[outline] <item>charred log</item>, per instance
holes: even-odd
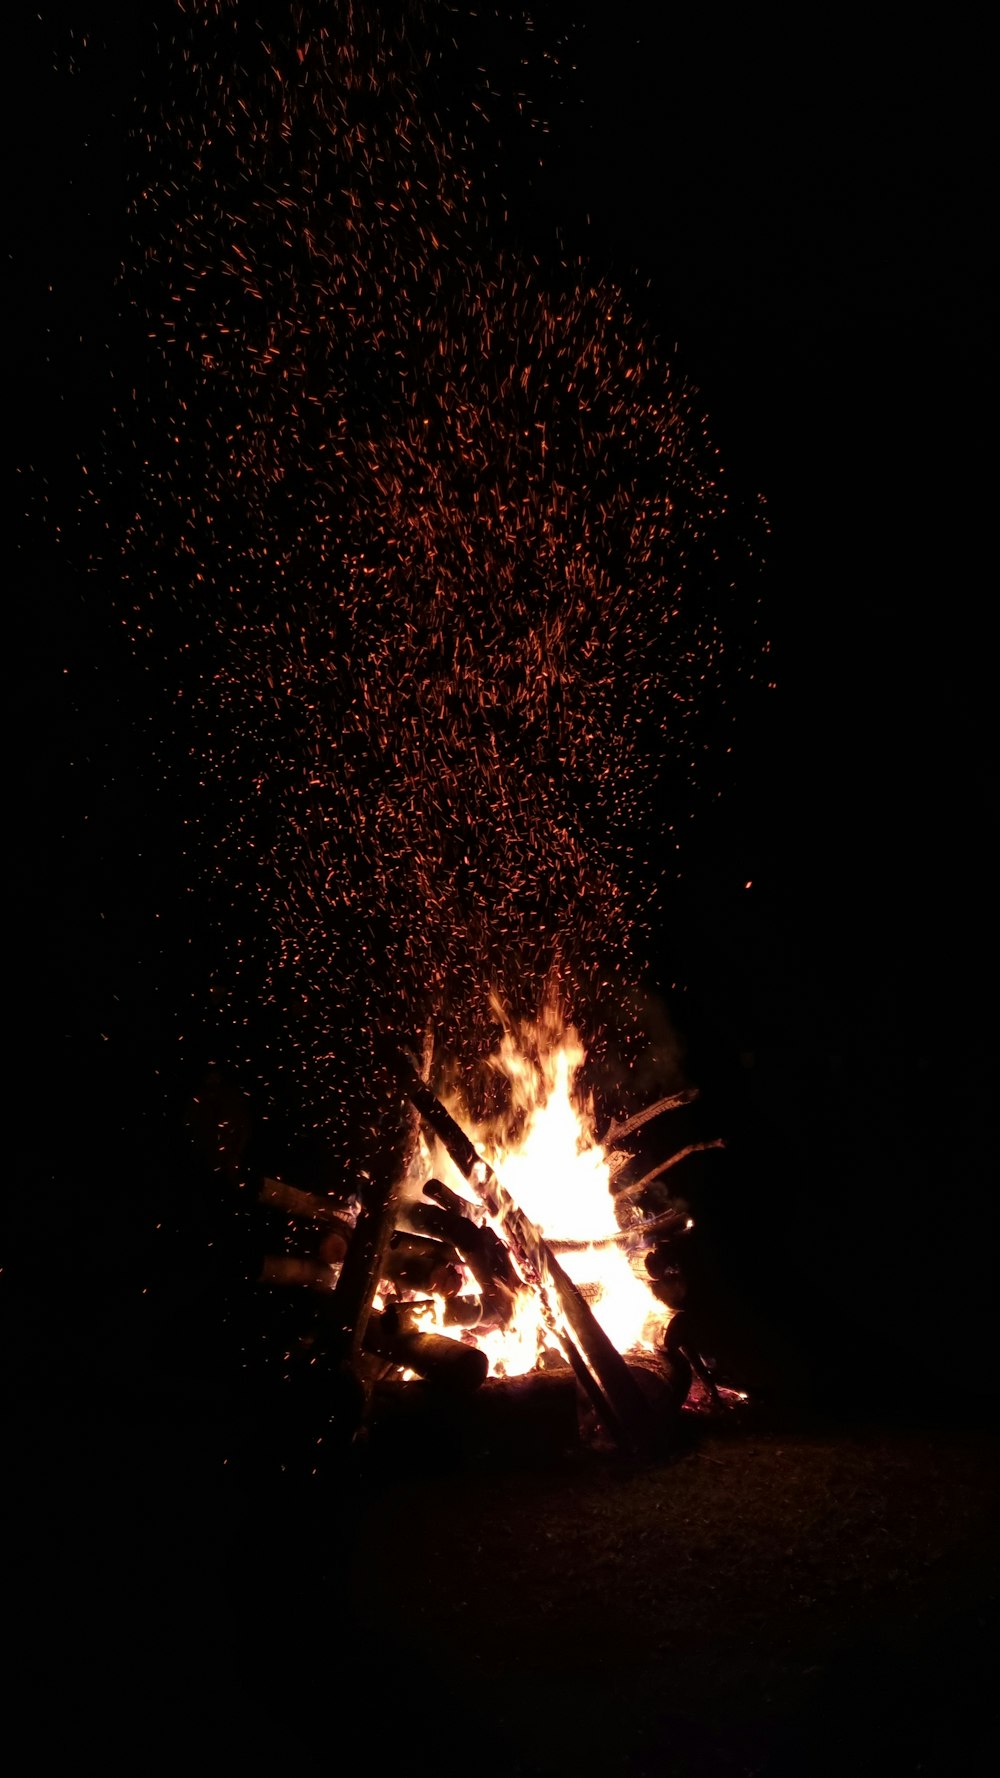
[[[409,1222],[409,1226],[450,1242],[478,1283],[483,1294],[487,1318],[505,1326],[512,1317],[514,1301],[523,1284],[512,1263],[508,1250],[493,1230],[477,1225],[467,1213],[469,1206],[440,1181],[432,1179],[424,1187],[424,1195],[432,1200],[431,1204],[410,1203],[402,1214]]]
[[[327,1293],[334,1292],[337,1277],[330,1266],[305,1257],[289,1255],[266,1254],[262,1261],[258,1282],[274,1286],[304,1288]]]
[[[629,1365],[639,1387],[662,1423],[668,1421],[680,1411],[688,1397],[692,1378],[692,1366],[682,1351],[668,1351],[664,1349],[656,1363]]]
[[[644,1262],[646,1271],[650,1278],[655,1280],[668,1276],[678,1268],[676,1243],[671,1242],[656,1245],[646,1253]]]
[[[508,1249],[491,1228],[476,1224],[460,1207],[464,1202],[440,1180],[430,1179],[424,1186],[424,1196],[430,1199],[438,1214],[446,1216],[450,1239],[483,1285],[488,1281],[502,1284],[515,1293],[523,1286],[513,1264]]]
[[[397,1228],[390,1238],[383,1261],[381,1277],[409,1289],[427,1290],[444,1297],[457,1296],[466,1282],[454,1249],[449,1243],[402,1232]]]
[[[458,1295],[447,1300],[444,1309],[444,1320],[446,1325],[464,1328],[475,1328],[486,1319],[483,1299],[479,1297]]]
[[[319,1257],[328,1266],[335,1266],[341,1264],[346,1255],[353,1229],[345,1223],[342,1227],[329,1227],[324,1234],[319,1245]]]
[[[311,1225],[320,1232],[319,1259],[328,1266],[339,1265],[345,1257],[353,1232],[353,1225],[342,1211],[317,1194],[301,1190],[282,1181],[265,1176],[259,1189],[258,1202],[266,1207],[280,1211],[297,1222]]]
[[[392,1310],[369,1316],[364,1342],[366,1351],[404,1370],[411,1370],[436,1389],[453,1394],[468,1394],[479,1388],[488,1374],[488,1358],[478,1348],[440,1334],[401,1330]]]
[[[676,1311],[681,1309],[687,1297],[687,1284],[681,1267],[674,1261],[654,1252],[646,1257],[646,1268],[651,1280],[651,1287],[655,1296],[668,1307]]]
[[[686,1315],[677,1312],[672,1318],[665,1332],[662,1353],[663,1361],[669,1365],[685,1365],[689,1368],[688,1387],[690,1387],[690,1372],[695,1375],[707,1393],[714,1411],[721,1412],[723,1405],[718,1389],[704,1357],[696,1344],[693,1330]]]

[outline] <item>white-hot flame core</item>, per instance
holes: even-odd
[[[516,1202],[550,1242],[605,1242],[617,1232],[604,1149],[594,1139],[592,1107],[574,1094],[574,1081],[585,1057],[577,1032],[571,1028],[556,1032],[548,1015],[523,1046],[509,1031],[492,1063],[510,1083],[510,1106],[502,1125],[470,1129],[475,1143]],[[671,1312],[657,1300],[646,1282],[634,1272],[623,1249],[609,1244],[558,1252],[564,1269],[583,1290],[600,1324],[619,1351],[652,1350]],[[538,1367],[547,1348],[558,1354],[558,1343],[547,1327],[537,1293],[526,1288],[520,1295],[514,1320],[505,1330],[476,1331],[475,1341],[488,1355],[492,1374],[517,1376]],[[468,1199],[474,1194],[451,1168],[448,1181]],[[454,1114],[467,1130],[471,1127],[461,1105],[453,1105]],[[444,1156],[435,1159],[446,1172]]]

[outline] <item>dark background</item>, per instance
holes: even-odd
[[[806,1308],[889,1375],[979,1400],[992,1389],[992,1189],[996,1170],[991,662],[993,517],[988,492],[986,45],[956,23],[937,37],[904,36],[859,12],[807,27],[669,16],[629,2],[572,35],[577,72],[554,80],[544,136],[506,119],[503,170],[511,234],[545,257],[554,239],[621,283],[700,391],[736,498],[765,494],[772,533],[761,591],[773,691],[747,704],[722,799],[696,812],[681,882],[671,891],[655,977],[732,1144],[730,1243],[792,1317]],[[199,1065],[199,904],[180,860],[184,812],[136,742],[154,690],[139,680],[100,577],[83,566],[104,533],[89,470],[122,381],[141,375],[141,342],[120,311],[114,278],[127,246],[126,204],[135,95],[154,75],[157,10],[78,6],[72,30],[44,5],[20,11],[9,63],[14,127],[8,190],[13,307],[4,362],[6,409],[20,467],[15,493],[13,740],[8,759],[16,1059],[10,1192],[33,1267],[60,1279],[145,1256],[141,1229],[183,1156],[176,1132]],[[502,71],[510,37],[482,20],[474,26]],[[480,57],[463,47],[455,62],[455,88]]]

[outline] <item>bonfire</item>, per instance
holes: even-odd
[[[669,1141],[670,1114],[698,1096],[690,1086],[660,1097],[597,1137],[593,1099],[579,1088],[585,1054],[578,1032],[549,1013],[535,1027],[508,1028],[491,1064],[502,1088],[502,1109],[487,1122],[476,1123],[457,1084],[439,1094],[430,1087],[430,1045],[420,1061],[389,1039],[379,1045],[387,1105],[407,1107],[397,1129],[387,1116],[385,1155],[349,1203],[332,1203],[277,1179],[264,1180],[261,1198],[318,1233],[314,1259],[273,1257],[264,1265],[265,1284],[305,1284],[329,1301],[321,1320],[334,1331],[333,1350],[352,1365],[370,1397],[372,1383],[418,1381],[456,1395],[537,1372],[562,1370],[574,1378],[589,1436],[642,1456],[662,1446],[692,1392],[699,1405],[718,1411],[741,1398],[717,1385],[689,1330],[684,1309],[683,1246],[694,1224],[685,1201],[670,1190],[675,1169],[695,1151],[722,1146],[718,1139],[677,1145]],[[662,1159],[637,1166],[639,1131],[648,1161],[650,1129],[661,1131]]]

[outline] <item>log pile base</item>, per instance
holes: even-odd
[[[490,1378],[475,1393],[457,1400],[418,1382],[377,1384],[372,1394],[367,1425],[367,1457],[379,1471],[394,1474],[407,1469],[550,1465],[567,1460],[580,1452],[579,1389],[568,1366],[549,1372],[535,1372],[513,1379]]]
[[[308,1366],[352,1374],[362,1393],[362,1413],[353,1402],[334,1413],[346,1441],[384,1442],[394,1427],[430,1428],[430,1439],[476,1445],[489,1426],[518,1424],[536,1402],[546,1403],[544,1449],[583,1444],[641,1459],[665,1455],[674,1448],[678,1423],[692,1389],[717,1414],[726,1406],[689,1324],[677,1251],[692,1223],[681,1208],[660,1208],[637,1226],[633,1209],[610,1242],[630,1246],[658,1237],[645,1255],[652,1288],[675,1312],[658,1353],[644,1360],[618,1352],[593,1314],[586,1288],[573,1283],[554,1247],[524,1213],[406,1054],[387,1042],[380,1044],[386,1114],[349,1219],[321,1198],[271,1178],[264,1179],[259,1201],[294,1224],[311,1225],[320,1244],[316,1259],[290,1254],[266,1255],[260,1282],[309,1284],[313,1328],[297,1336]],[[552,1368],[516,1379],[487,1379],[488,1360],[472,1330],[508,1324],[519,1290],[537,1291],[542,1319],[562,1357]],[[476,1196],[480,1211],[437,1179],[424,1180],[421,1197],[412,1196],[419,1124],[441,1145]],[[430,1331],[424,1321],[430,1294],[444,1303],[445,1333]],[[644,1173],[635,1186],[622,1186],[619,1201],[649,1185]],[[472,1276],[476,1295],[462,1295]],[[484,1210],[503,1237],[483,1222]]]

